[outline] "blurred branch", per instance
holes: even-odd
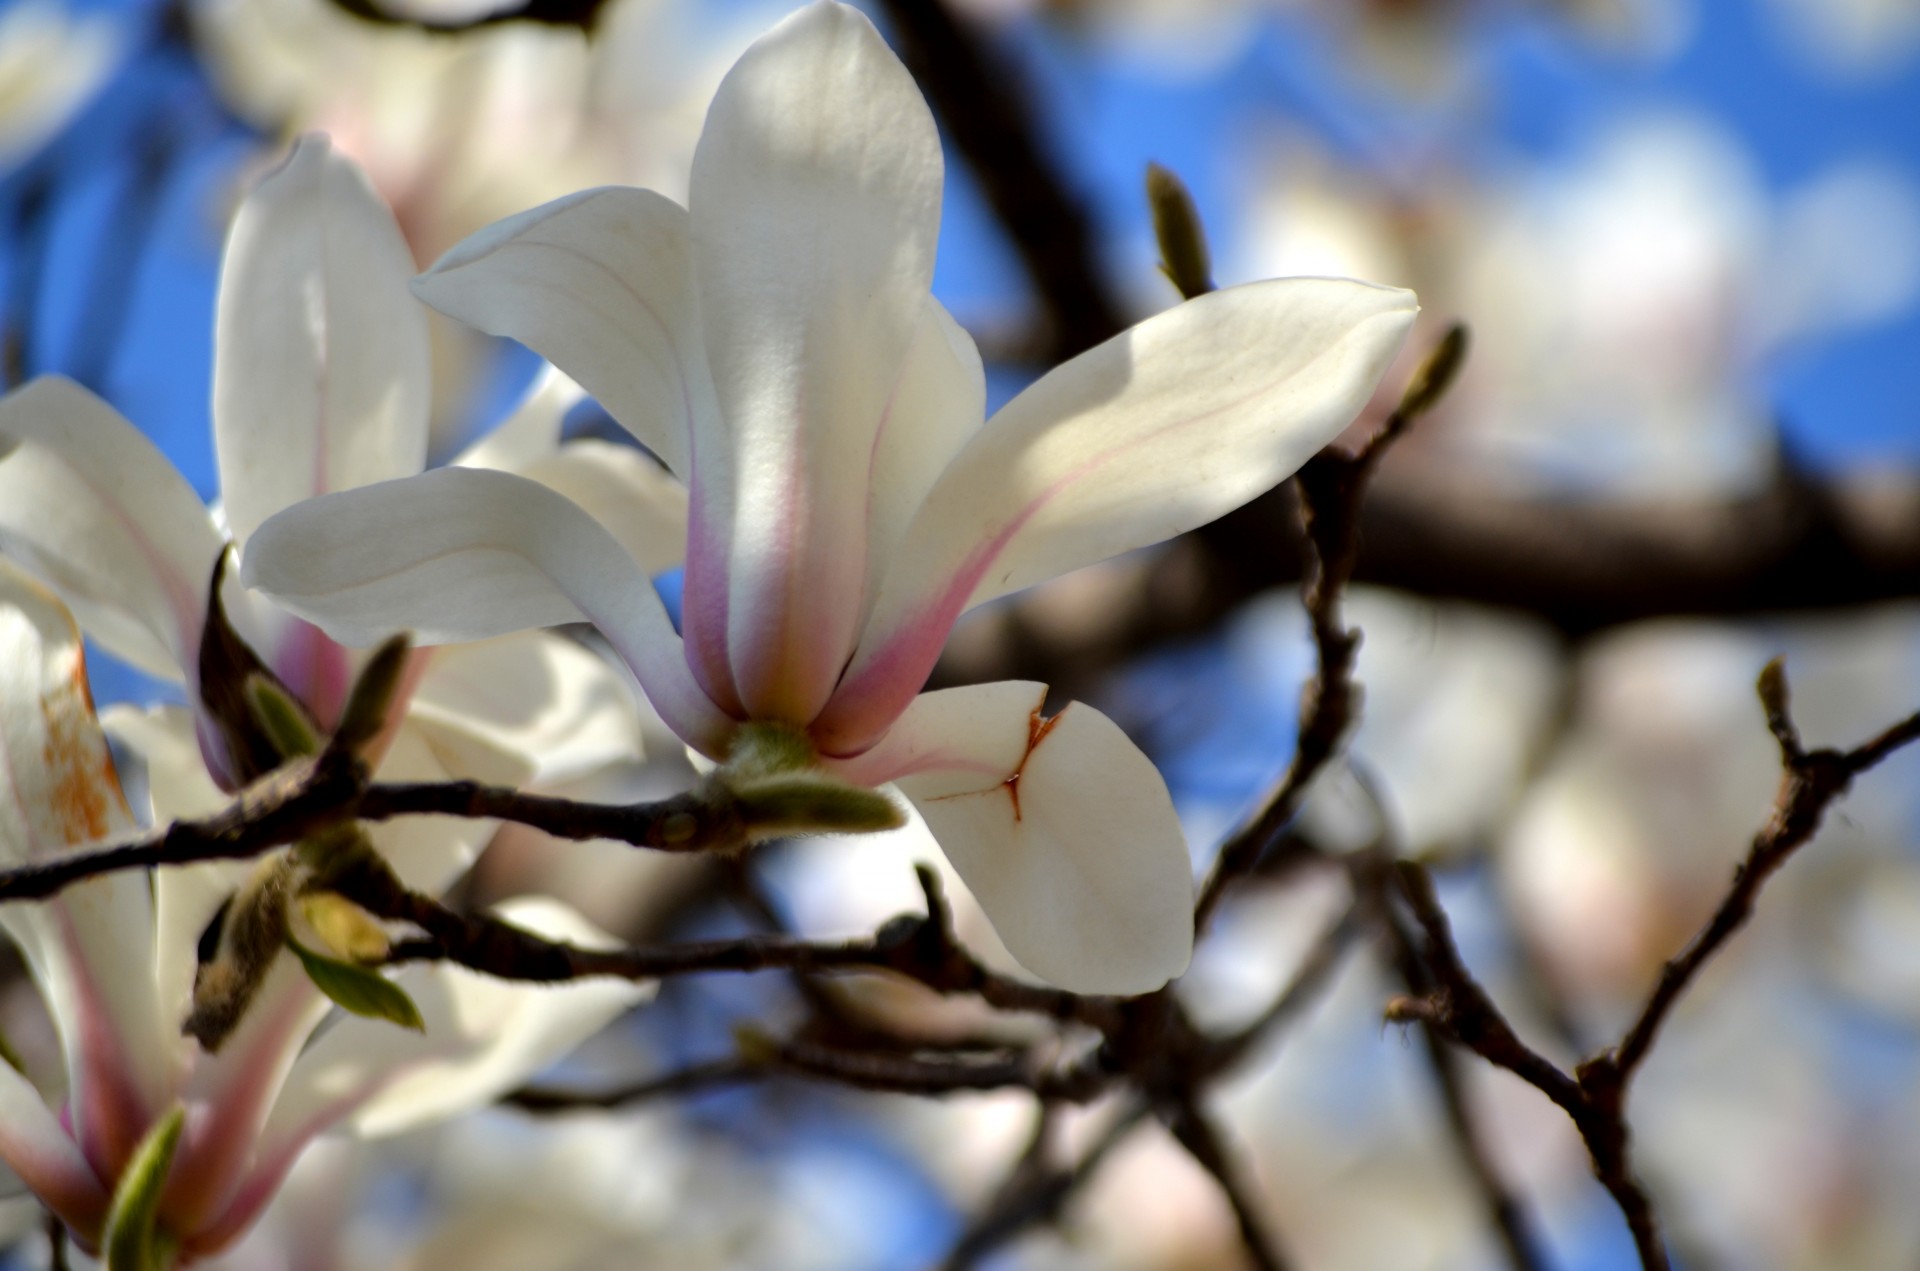
[[[1818,478],[1784,469],[1770,488],[1746,498],[1661,501],[1628,498],[1587,502],[1504,494],[1481,483],[1440,476],[1424,461],[1396,456],[1384,464],[1359,512],[1353,580],[1428,596],[1502,607],[1531,615],[1572,639],[1663,616],[1737,617],[1795,609],[1823,609],[1910,598],[1920,570],[1920,472]],[[972,644],[956,646],[935,677],[940,684],[1019,678],[1046,681],[1065,696],[1084,695],[1114,666],[1147,650],[1204,635],[1254,595],[1302,579],[1311,550],[1300,527],[1298,492],[1283,487],[1184,537],[1147,565],[1096,630],[1067,631],[1027,616],[1034,602],[1018,600],[985,620],[1000,627]]]
[[[979,30],[953,14],[941,0],[880,0],[898,40],[899,53],[977,177],[990,204],[1028,273],[1051,328],[1045,363],[1061,361],[1116,334],[1126,325],[1118,303],[1095,264],[1093,227],[1086,209],[1070,192],[1042,142],[1037,112],[1016,69],[992,48]]]
[[[550,26],[571,27],[591,33],[609,0],[527,0],[474,17],[446,20],[390,11],[375,0],[331,0],[338,9],[355,17],[379,25],[404,27],[449,35],[488,27],[521,22]]]
[[[1145,1120],[1151,1108],[1142,1100],[1122,1111],[1076,1161],[1064,1167],[1047,1167],[1041,1159],[1039,1139],[991,1202],[977,1215],[940,1266],[940,1271],[970,1271],[988,1256],[1033,1227],[1056,1221],[1073,1195],[1091,1179],[1112,1151]]]
[[[1255,1271],[1286,1271],[1290,1264],[1266,1223],[1241,1174],[1240,1165],[1195,1096],[1190,1092],[1177,1103],[1168,1121],[1168,1129],[1191,1157],[1211,1176],[1230,1205],[1242,1243]]]
[[[504,1095],[500,1103],[534,1114],[582,1110],[604,1110],[629,1107],[652,1101],[753,1082],[766,1075],[766,1068],[734,1055],[693,1065],[639,1081],[597,1092],[574,1091],[532,1086]]]
[[[49,1271],[70,1271],[67,1228],[64,1222],[50,1210],[44,1215],[44,1226],[49,1248]]]
[[[1492,1226],[1514,1271],[1544,1271],[1548,1264],[1521,1199],[1499,1174],[1470,1108],[1456,1052],[1447,1046],[1443,1031],[1431,1021],[1421,1020],[1422,1044],[1438,1090],[1446,1123],[1485,1207]],[[1408,992],[1425,1000],[1435,987],[1414,935],[1392,904],[1394,854],[1383,849],[1361,853],[1352,864],[1356,887],[1372,908],[1385,934],[1395,967]]]
[[[1816,832],[1827,808],[1847,790],[1854,778],[1920,737],[1920,712],[1850,750],[1805,750],[1790,717],[1785,676],[1777,661],[1763,671],[1758,688],[1769,726],[1782,752],[1783,779],[1771,813],[1736,873],[1730,890],[1707,923],[1680,954],[1668,962],[1642,1010],[1619,1043],[1580,1063],[1570,1076],[1521,1040],[1464,964],[1425,870],[1403,861],[1395,874],[1401,895],[1425,935],[1420,955],[1432,985],[1420,995],[1390,1003],[1389,1018],[1431,1026],[1450,1040],[1533,1085],[1569,1114],[1587,1147],[1595,1175],[1614,1198],[1626,1220],[1645,1271],[1666,1271],[1671,1266],[1651,1199],[1632,1171],[1625,1101],[1631,1079],[1650,1052],[1662,1023],[1701,969],[1751,916],[1761,886]]]
[[[1303,534],[1308,546],[1303,593],[1317,655],[1316,671],[1305,687],[1295,752],[1285,775],[1249,820],[1226,840],[1201,890],[1195,913],[1195,930],[1202,933],[1230,883],[1251,873],[1295,816],[1312,781],[1336,754],[1358,716],[1359,691],[1351,678],[1360,634],[1345,627],[1340,614],[1340,595],[1352,577],[1359,549],[1359,520],[1363,494],[1388,447],[1441,396],[1465,358],[1467,330],[1457,323],[1437,342],[1404,391],[1400,405],[1358,451],[1348,454],[1329,447],[1310,460],[1293,479],[1302,514]]]

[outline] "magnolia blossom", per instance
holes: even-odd
[[[823,1],[794,14],[748,50],[720,86],[695,155],[688,210],[649,190],[591,189],[495,225],[449,253],[416,286],[427,302],[488,331],[521,339],[573,376],[691,487],[682,632],[676,633],[643,568],[566,498],[509,474],[451,470],[315,500],[261,527],[247,561],[247,580],[344,640],[365,643],[403,625],[430,643],[588,617],[630,664],[661,717],[697,751],[720,763],[762,762],[771,737],[789,766],[863,788],[893,783],[916,807],[1016,958],[1039,976],[1083,991],[1144,992],[1181,971],[1190,953],[1192,876],[1180,829],[1158,772],[1110,720],[1083,705],[1043,718],[1044,685],[1012,682],[920,693],[953,623],[967,607],[1206,522],[1274,485],[1347,424],[1367,398],[1416,313],[1412,294],[1345,280],[1291,279],[1210,294],[1156,317],[1046,375],[983,425],[984,377],[974,344],[930,294],[943,167],[933,119],[908,74],[859,12]]]
[[[259,757],[235,752],[231,703],[219,710],[222,673],[203,683],[219,647],[208,628],[210,579],[230,537],[243,559],[256,526],[277,510],[315,494],[420,471],[425,461],[429,370],[423,310],[405,290],[412,266],[393,221],[354,166],[311,137],[251,194],[237,215],[224,263],[218,313],[213,420],[223,499],[212,513],[156,448],[108,405],[68,380],[44,377],[0,401],[0,549],[52,584],[101,646],[148,673],[186,684],[209,773],[227,789],[258,775]],[[501,644],[415,655],[395,705],[382,776],[438,780],[452,774],[506,782],[569,774],[626,756],[638,735],[631,708],[613,670],[566,640],[540,633]],[[640,456],[602,443],[556,448],[558,417],[571,385],[551,378],[517,417],[468,456],[471,463],[518,466],[594,507],[614,503],[614,532],[661,567],[678,558],[679,545]],[[335,723],[358,656],[229,578],[221,599],[231,626],[323,730]],[[430,832],[480,838],[485,826],[446,824]]]
[[[280,951],[244,1020],[217,1054],[206,1054],[180,1030],[193,992],[198,940],[214,909],[232,891],[233,865],[112,873],[77,883],[47,902],[0,906],[0,925],[20,949],[59,1033],[65,1078],[0,1066],[0,1156],[90,1250],[99,1244],[110,1205],[141,1139],[177,1107],[185,1123],[160,1195],[157,1229],[183,1262],[216,1252],[246,1230],[311,1137],[344,1120],[369,1133],[392,1132],[484,1102],[549,1062],[638,998],[639,986],[602,982],[555,991],[499,982],[442,963],[412,966],[396,977],[420,1009],[426,1030],[417,1034],[383,1021],[342,1016],[318,1039],[313,1034],[330,1009],[291,954]],[[10,564],[0,566],[0,865],[44,860],[135,825],[87,694],[79,632],[57,600]],[[121,722],[145,751],[149,785],[188,805],[221,804],[190,746],[171,744],[149,717],[131,715]],[[550,936],[592,943],[606,938],[552,901],[527,900],[503,910],[507,919]],[[394,862],[414,885],[438,885],[458,863],[458,847],[443,838]]]
[[[82,109],[119,63],[124,42],[113,18],[105,14],[77,15],[48,0],[22,0],[0,15],[0,173],[7,172],[32,155]]]

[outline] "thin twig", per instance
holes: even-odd
[[[1032,1227],[1056,1220],[1069,1200],[1092,1179],[1114,1149],[1145,1121],[1151,1108],[1141,1100],[1117,1115],[1094,1143],[1070,1166],[1049,1170],[1028,1170],[1028,1181],[1004,1191],[975,1218],[940,1265],[940,1271],[973,1271],[984,1259]]]
[[[1291,1265],[1258,1204],[1236,1158],[1196,1099],[1190,1095],[1178,1101],[1168,1121],[1169,1130],[1190,1156],[1214,1179],[1232,1209],[1241,1241],[1256,1271],[1286,1271]]]
[[[735,1056],[690,1065],[664,1074],[601,1091],[573,1091],[532,1085],[503,1096],[501,1104],[532,1113],[548,1113],[581,1110],[604,1110],[629,1107],[660,1099],[750,1083],[765,1078],[769,1069]]]

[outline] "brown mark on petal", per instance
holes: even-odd
[[[41,708],[46,727],[43,755],[48,773],[48,806],[53,828],[64,846],[105,838],[114,827],[114,812],[126,813],[126,806],[109,752],[98,729],[87,684],[84,657],[76,649],[65,681],[41,697]]]
[[[1020,797],[1020,782],[1026,767],[1034,752],[1055,726],[1060,716],[1044,717],[1037,708],[1030,713],[1028,738],[1025,752],[1015,769],[1002,784],[1011,799],[1015,822],[1023,821]]]

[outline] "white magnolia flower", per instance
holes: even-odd
[[[1163,781],[1116,725],[1084,705],[1043,720],[1044,685],[1010,682],[920,694],[953,622],[965,609],[1096,560],[1169,537],[1226,512],[1281,480],[1354,418],[1414,318],[1412,294],[1345,280],[1276,280],[1205,296],[1152,319],[1046,375],[982,426],[984,380],[974,344],[929,293],[943,181],[935,124],[912,81],[862,15],[824,1],[796,13],[749,49],[720,87],[695,156],[689,211],[648,190],[591,189],[498,224],[455,249],[416,285],[428,302],[485,330],[522,339],[577,379],[689,484],[691,501],[682,640],[641,568],[578,509],[539,485],[503,474],[453,470],[322,499],[260,528],[247,579],[347,642],[368,642],[401,625],[432,643],[588,617],[631,665],[660,716],[700,753],[725,762],[743,739],[781,734],[815,771],[866,787],[892,782],[913,802],[1015,956],[1039,976],[1084,991],[1143,992],[1182,970],[1191,946],[1191,868]]]
[[[59,1033],[64,1073],[24,1073],[0,1063],[0,1160],[4,1160],[90,1251],[98,1247],[111,1203],[140,1141],[176,1109],[184,1110],[183,1129],[160,1195],[156,1229],[183,1263],[214,1253],[238,1237],[264,1206],[301,1150],[317,1133],[347,1121],[364,1133],[389,1133],[479,1104],[519,1083],[638,999],[640,986],[610,982],[573,984],[560,991],[492,980],[445,964],[416,964],[395,977],[421,1010],[423,1033],[344,1014],[316,1038],[330,1007],[289,952],[279,951],[242,1023],[213,1056],[180,1031],[191,1002],[201,930],[229,888],[230,867],[200,866],[102,875],[74,885],[47,902],[0,906],[0,926],[19,947]],[[8,563],[0,564],[0,866],[44,860],[135,825],[87,695],[79,632],[59,601]],[[148,754],[149,784],[185,805],[221,803],[190,745],[166,746],[163,732]],[[552,901],[527,900],[505,909],[507,919],[549,936],[591,943],[606,937]],[[443,881],[458,855],[442,837],[437,854],[422,844],[394,864],[414,885]],[[131,731],[154,733],[148,718],[127,719]]]
[[[118,23],[111,14],[76,14],[48,0],[23,0],[0,14],[0,174],[29,158],[83,108],[119,64],[125,43]]]
[[[214,425],[223,501],[211,512],[159,451],[109,405],[67,380],[45,377],[0,400],[0,549],[53,585],[102,647],[152,675],[186,683],[208,769],[224,788],[256,776],[203,698],[210,581],[230,536],[244,560],[254,528],[280,508],[316,494],[421,471],[425,461],[429,370],[423,310],[405,290],[412,266],[393,222],[356,168],[311,137],[249,196],[236,218],[224,262],[216,337]],[[456,775],[515,782],[576,773],[629,755],[638,736],[632,708],[614,670],[567,640],[536,633],[499,644],[415,655],[400,693],[381,776],[418,781]],[[615,506],[617,536],[664,567],[678,556],[678,541],[659,524],[649,465],[633,452],[602,444],[557,448],[557,428],[571,385],[551,378],[516,418],[469,456],[470,463],[523,468],[591,507]],[[230,578],[221,595],[231,625],[323,729],[335,723],[358,656]],[[484,825],[449,823],[434,832],[480,838]]]

